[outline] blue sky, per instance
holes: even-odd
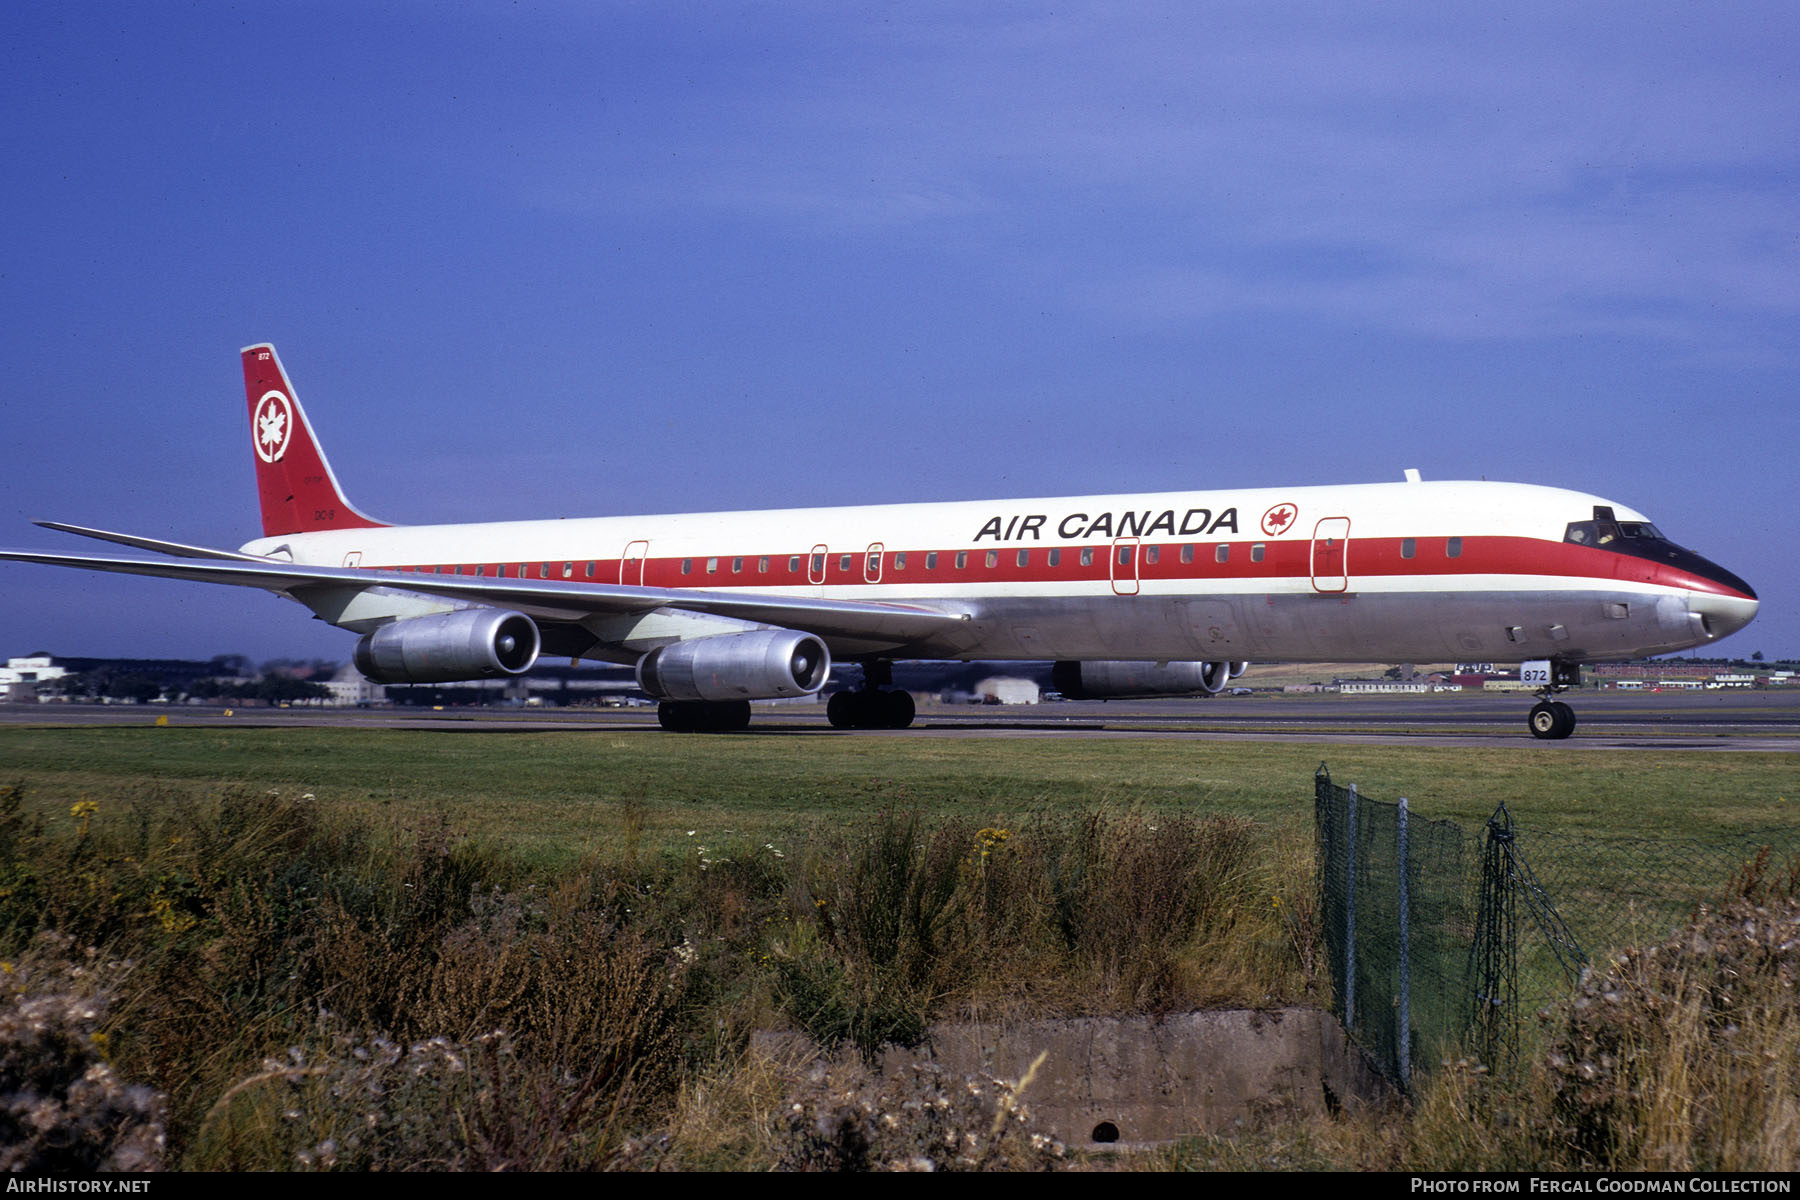
[[[384,520],[413,522],[1242,486],[1485,477],[1577,487],[1644,510],[1671,536],[1751,580],[1764,611],[1728,648],[1800,656],[1800,565],[1792,551],[1800,420],[1800,10],[1789,4],[1282,4],[377,4],[26,5],[0,30],[0,215],[8,232],[0,269],[0,546],[81,549],[85,543],[29,526],[39,516],[232,547],[258,533],[237,348],[274,340],[353,500]],[[348,656],[353,638],[259,592],[0,566],[0,653]]]

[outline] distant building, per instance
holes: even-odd
[[[37,688],[40,683],[61,678],[70,673],[68,669],[58,664],[46,653],[39,653],[11,658],[0,669],[0,701],[28,703],[39,702]]]
[[[329,703],[335,706],[365,706],[388,703],[386,687],[367,679],[352,664],[345,664],[324,684],[333,694]]]
[[[1029,679],[1009,677],[992,677],[979,681],[974,688],[974,695],[983,703],[992,703],[1006,705],[1032,705],[1040,702],[1041,689],[1038,683]]]
[[[1341,694],[1428,694],[1434,689],[1428,681],[1418,679],[1408,680],[1374,679],[1372,680],[1339,680],[1337,686]]]

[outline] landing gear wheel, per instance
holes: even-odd
[[[860,690],[833,693],[827,703],[827,719],[837,729],[902,729],[911,726],[915,715],[915,706],[910,694],[903,691]]]
[[[1562,702],[1542,701],[1532,708],[1528,716],[1528,725],[1535,738],[1550,740],[1568,738],[1576,725],[1576,717],[1571,707]]]
[[[882,694],[881,708],[885,727],[891,729],[904,729],[910,727],[914,719],[916,710],[914,701],[910,693],[903,691],[894,691]]]
[[[1562,701],[1552,701],[1553,706],[1558,712],[1563,722],[1561,736],[1566,738],[1571,735],[1576,725],[1576,714],[1572,707]]]
[[[751,708],[748,701],[713,702],[699,701],[664,701],[658,705],[658,720],[663,729],[675,732],[735,732],[748,728],[751,720]]]

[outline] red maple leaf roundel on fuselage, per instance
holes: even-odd
[[[1262,516],[1261,527],[1264,533],[1272,536],[1280,534],[1290,527],[1298,515],[1296,506],[1288,503],[1282,503],[1271,508]]]

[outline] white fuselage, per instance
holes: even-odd
[[[1605,660],[1668,652],[1704,643],[1742,627],[1757,611],[1754,595],[1694,556],[1663,561],[1565,541],[1565,530],[1609,502],[1584,493],[1530,485],[1478,482],[1399,483],[330,530],[256,539],[242,552],[316,566],[379,569],[390,586],[393,574],[456,574],[874,602],[969,613],[964,627],[881,652],[899,658],[1433,661]],[[872,653],[877,646],[841,636],[828,638],[835,654]],[[1627,507],[1610,505],[1619,522],[1648,522]]]

